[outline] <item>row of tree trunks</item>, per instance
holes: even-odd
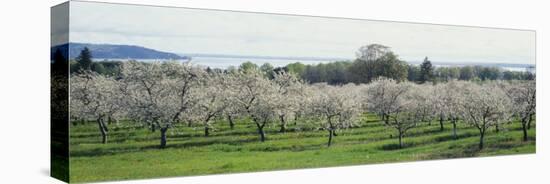
[[[103,118],[98,118],[97,121],[102,137],[102,143],[106,144],[107,140],[107,134],[108,130]],[[527,132],[532,121],[532,115],[526,120],[522,120],[523,138],[524,141],[528,141]],[[166,132],[168,129],[168,127],[161,127],[161,142],[160,147],[163,148],[166,146]],[[260,137],[260,141],[263,142],[265,141],[265,133],[262,124],[256,123]],[[458,139],[457,130],[457,120],[452,119],[451,122],[453,126],[453,137],[455,140]],[[329,128],[329,138],[327,146],[331,147],[333,136],[337,136],[335,130]],[[286,132],[286,122],[283,116],[279,116],[281,123],[280,132]],[[485,130],[480,130],[480,137],[479,148],[482,149],[483,147]],[[403,144],[402,140],[404,135],[399,131],[399,148],[403,148]],[[443,116],[440,116],[439,120],[440,124],[440,130],[442,131],[444,130],[443,121]],[[231,129],[233,129],[234,125],[233,117],[228,115],[228,121],[229,119]],[[210,128],[207,126],[205,126],[204,131],[207,138],[210,134]],[[155,132],[157,126],[153,123],[151,126],[151,131]],[[382,116],[383,121],[389,120],[388,116]],[[497,132],[499,131],[499,127],[497,124],[495,127]]]

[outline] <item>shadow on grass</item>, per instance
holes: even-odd
[[[409,132],[407,133],[406,134],[407,137],[415,137],[429,135],[437,133],[446,132],[444,131],[446,130],[442,131],[438,128],[431,128],[431,129],[420,131]]]
[[[366,122],[359,125],[358,128],[368,128],[379,127],[386,126],[383,123],[383,122],[373,120],[370,120],[366,121]]]
[[[272,146],[268,145],[264,146],[260,146],[248,149],[250,151],[266,152],[285,151],[290,151],[297,152],[311,150],[317,150],[321,149],[326,148],[326,144],[312,144],[308,145],[298,145],[278,146]]]
[[[98,156],[111,155],[123,153],[135,152],[149,150],[158,150],[161,148],[157,145],[146,145],[148,146],[134,147],[108,148],[97,148],[89,150],[85,150],[71,151],[70,154],[71,157],[94,157]],[[171,143],[169,141],[164,149],[176,149],[196,147],[206,146],[216,144],[240,145],[252,142],[258,141],[258,138],[249,138],[242,140],[215,139],[204,141],[197,142]]]
[[[403,143],[403,146],[400,148],[398,143],[396,143],[386,144],[379,147],[381,151],[382,150],[387,151],[400,150],[405,149],[410,147],[414,147],[419,145],[413,142],[408,142],[410,143]]]
[[[479,144],[478,142],[466,144],[455,144],[448,146],[448,150],[442,150],[438,152],[429,155],[425,159],[437,159],[456,158],[475,157],[480,156],[481,153],[489,153],[494,152],[500,150],[504,150],[511,149],[535,143],[531,140],[526,142],[516,140],[512,137],[494,137],[496,138],[487,139],[483,149],[479,150]],[[475,136],[477,134],[471,134]]]
[[[454,145],[448,147],[450,148],[446,151],[443,151],[436,153],[430,155],[428,159],[433,159],[454,158],[475,157],[479,155],[480,151],[478,144],[469,144],[465,145],[458,146]]]
[[[474,133],[468,132],[464,132],[466,133],[457,134],[456,140],[453,135],[447,135],[435,137],[436,138],[427,141],[419,142],[404,142],[402,150],[406,148],[431,144],[436,143],[451,141],[456,141],[460,139],[476,136],[479,135]],[[383,145],[378,149],[386,151],[396,150],[400,149],[398,144],[399,143],[394,143],[390,144]],[[407,134],[407,137],[411,137],[412,138],[416,136],[420,136],[420,134],[413,134],[415,136],[410,136],[411,134]],[[438,128],[437,130],[429,130],[429,132],[440,132]],[[393,139],[398,140],[395,138],[390,138],[388,139]],[[424,132],[420,132],[418,133],[422,133]]]
[[[448,135],[436,137],[434,140],[436,142],[443,142],[456,140],[460,139],[465,138],[476,136],[478,136],[478,134],[469,132],[464,132],[466,133],[459,133],[456,138],[452,135]]]

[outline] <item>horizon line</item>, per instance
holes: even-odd
[[[174,52],[161,50],[144,46],[132,44],[114,43],[96,43],[74,42],[65,42],[65,43],[54,45],[49,48],[52,48],[64,45],[77,44],[100,45],[123,46],[128,46],[139,47],[153,50],[159,52],[164,52],[174,54],[183,57],[214,57],[219,56],[218,58],[222,58],[221,56],[226,56],[236,58],[244,58],[251,57],[249,58],[268,59],[274,59],[291,60],[295,59],[300,60],[317,61],[319,60],[332,62],[345,61],[352,61],[358,59],[356,58],[330,57],[301,56],[286,56],[264,55],[231,54],[215,53],[190,53],[186,54],[178,52]],[[500,62],[494,61],[473,61],[469,62],[459,61],[432,60],[429,60],[433,63],[446,64],[461,64],[468,65],[491,64],[506,64],[525,65],[529,65],[536,66],[536,62],[534,63]],[[410,64],[414,64],[411,62],[422,62],[422,59],[416,60],[410,60],[400,59]],[[96,58],[99,59],[124,59],[122,58]],[[139,58],[126,58],[129,59],[135,59],[139,60]],[[422,56],[425,57],[430,57],[428,56]]]

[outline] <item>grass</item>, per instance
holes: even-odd
[[[332,147],[327,147],[328,131],[292,131],[294,127],[289,125],[290,132],[279,134],[277,124],[266,128],[267,142],[260,142],[255,127],[247,120],[238,120],[234,130],[229,129],[228,122],[220,121],[215,124],[216,128],[209,137],[204,137],[202,128],[181,125],[169,130],[167,148],[162,150],[158,149],[160,132],[152,132],[146,128],[140,128],[129,122],[122,122],[119,126],[111,125],[107,144],[101,144],[101,138],[96,124],[71,125],[70,134],[70,182],[84,182],[197,175],[306,168],[310,168],[423,160],[501,155],[535,153],[535,130],[534,126],[528,131],[529,141],[523,142],[520,124],[516,122],[503,126],[498,134],[493,129],[487,133],[483,150],[477,149],[479,138],[477,129],[463,125],[459,125],[457,140],[453,139],[451,124],[445,122],[445,131],[439,131],[439,122],[433,122],[431,126],[426,123],[409,131],[404,139],[405,147],[399,150],[396,130],[385,127],[374,115],[367,115],[359,126],[338,132],[338,136],[334,137]]]

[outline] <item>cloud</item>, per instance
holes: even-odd
[[[71,2],[71,41],[97,43],[134,44],[161,50],[182,53],[209,53],[247,55],[353,58],[356,49],[365,44],[378,43],[389,46],[405,60],[420,60],[427,56],[436,61],[485,62],[516,63],[535,63],[535,33],[531,31],[511,30],[419,24],[346,19],[342,19],[250,13],[223,11],[126,5],[84,2]]]

